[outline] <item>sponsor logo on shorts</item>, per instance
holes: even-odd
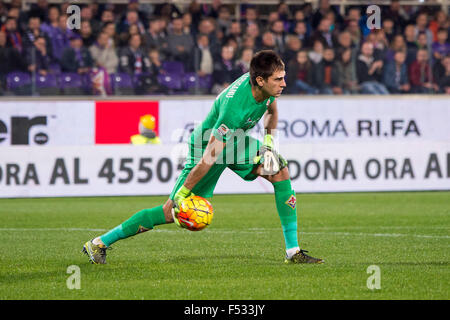
[[[285,203],[293,209],[295,209],[296,203],[296,197],[293,195],[290,196],[290,197]]]
[[[221,124],[218,128],[217,130],[220,135],[224,136],[229,132],[229,128],[224,124]]]

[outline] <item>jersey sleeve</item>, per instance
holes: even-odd
[[[232,99],[225,99],[223,107],[220,110],[218,118],[213,128],[212,133],[216,139],[225,143],[229,141],[232,136],[241,128],[242,124],[239,115],[238,109],[232,107],[233,103]]]

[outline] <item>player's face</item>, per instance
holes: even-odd
[[[264,81],[263,88],[269,95],[275,97],[279,97],[286,86],[286,83],[284,79],[286,72],[283,70],[278,70],[280,71],[275,71],[268,79]]]

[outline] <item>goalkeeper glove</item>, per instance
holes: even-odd
[[[174,203],[172,213],[173,218],[175,223],[179,226],[183,228],[187,228],[186,227],[185,225],[180,223],[178,217],[178,215],[180,211],[180,207],[183,200],[190,196],[194,195],[191,190],[190,190],[183,185],[178,189],[174,197]]]
[[[254,158],[254,164],[263,164],[263,174],[272,175],[276,174],[282,169],[287,166],[287,161],[279,154],[274,150],[273,140],[273,136],[269,134],[265,134],[264,139],[263,146],[258,150],[257,154]]]

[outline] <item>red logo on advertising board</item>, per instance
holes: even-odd
[[[95,140],[96,144],[130,144],[130,137],[139,133],[139,123],[141,117],[149,114],[153,115],[156,121],[154,131],[158,135],[159,101],[96,101],[96,133]]]

